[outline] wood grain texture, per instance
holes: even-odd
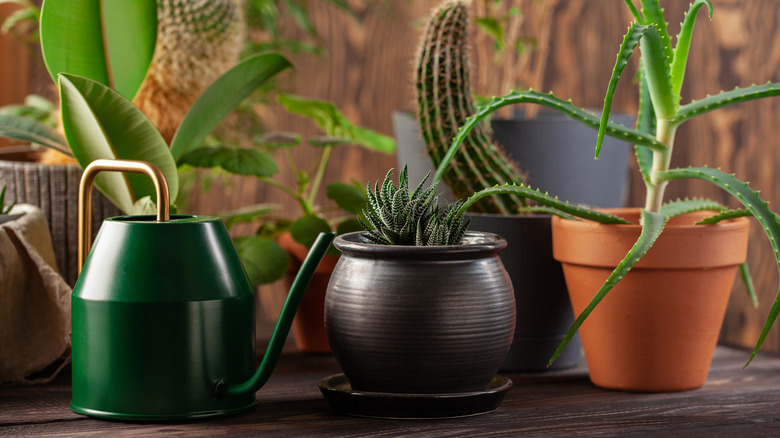
[[[69,410],[70,392],[69,373],[61,374],[54,383],[38,386],[0,387],[0,435],[17,436],[43,435],[50,436],[198,436],[363,437],[422,436],[431,437],[474,436],[510,437],[589,436],[621,436],[664,437],[670,436],[749,437],[777,436],[780,418],[776,408],[779,398],[776,389],[780,383],[780,358],[762,356],[744,371],[741,367],[748,355],[747,351],[718,347],[707,383],[698,390],[664,394],[642,394],[602,390],[590,384],[585,367],[561,371],[531,374],[506,374],[515,383],[498,410],[485,415],[443,420],[383,420],[345,416],[332,411],[318,389],[318,381],[340,370],[331,356],[294,354],[283,355],[276,370],[268,382],[257,394],[258,408],[249,414],[212,420],[168,423],[143,423],[102,421],[78,415]]]

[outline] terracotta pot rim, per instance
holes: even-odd
[[[496,254],[507,246],[506,240],[502,237],[493,233],[481,231],[467,231],[464,237],[465,243],[457,245],[423,246],[401,245],[383,245],[372,243],[363,236],[365,232],[359,231],[336,236],[333,245],[343,253],[356,257],[373,258],[392,258],[417,259],[421,258],[436,260],[472,258],[476,256],[491,256]]]

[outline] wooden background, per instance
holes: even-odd
[[[398,0],[378,2],[348,1],[358,12],[362,25],[324,0],[309,0],[311,16],[327,50],[323,57],[295,56],[296,71],[288,76],[287,88],[300,95],[333,101],[353,122],[392,135],[391,111],[412,108],[413,95],[411,77],[420,23],[438,2],[433,0]],[[696,25],[683,95],[684,102],[733,87],[780,80],[780,0],[713,0],[715,8],[712,21],[701,16]],[[679,128],[673,165],[715,165],[746,180],[774,206],[780,204],[780,182],[774,170],[780,162],[780,98],[748,103],[712,112]],[[561,0],[554,12],[549,64],[542,88],[584,107],[600,107],[619,45],[631,19],[622,0]],[[724,343],[752,346],[778,289],[778,275],[769,244],[754,221],[749,261],[762,304],[758,310],[752,308],[741,285],[735,286],[722,335]],[[190,198],[194,212],[211,213],[260,202],[282,202],[289,213],[296,209],[278,191],[249,180],[236,180],[229,187],[214,188],[208,193],[193,192]],[[349,147],[335,151],[327,172],[326,181],[357,179],[362,182],[377,180],[395,163],[394,158]],[[24,80],[15,77],[27,69],[25,60],[10,59],[9,51],[0,45],[0,99],[19,91]],[[314,135],[318,132],[309,122],[270,107],[262,113],[272,129]],[[670,184],[667,197],[707,196],[723,202],[729,199],[720,190],[703,183],[683,181]],[[633,63],[618,88],[613,110],[635,112],[636,98],[630,79],[635,67]],[[672,35],[676,35],[689,2],[681,0],[662,0]],[[630,205],[643,205],[644,186],[634,174]],[[764,348],[780,352],[780,330],[774,329]],[[302,164],[312,161],[311,151],[301,147],[295,157]],[[39,76],[29,87],[46,89]],[[289,181],[293,177],[283,169],[281,177]],[[496,71],[495,83],[501,83],[500,73]],[[265,294],[279,287],[262,288]],[[480,50],[473,57],[479,62]]]

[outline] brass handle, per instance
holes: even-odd
[[[91,236],[92,186],[98,173],[102,171],[115,171],[133,173],[142,173],[147,175],[151,178],[156,190],[157,198],[157,222],[167,222],[170,218],[169,206],[170,202],[170,196],[168,186],[163,173],[158,167],[148,162],[131,160],[118,160],[98,159],[89,164],[84,170],[80,183],[79,192],[78,254],[78,264],[80,273],[90,249],[91,243]]]

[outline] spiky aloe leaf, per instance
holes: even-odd
[[[674,52],[670,75],[676,105],[679,105],[681,98],[681,90],[685,72],[694,25],[699,9],[704,5],[708,6],[709,18],[712,19],[712,11],[713,7],[710,0],[697,0],[691,4],[689,10],[685,15],[680,32],[677,37],[677,43]]]
[[[551,94],[546,94],[528,90],[530,91],[517,92],[494,98],[489,102],[481,107],[473,116],[469,117],[461,127],[438,167],[434,176],[434,181],[440,180],[450,162],[460,146],[480,121],[500,108],[509,105],[521,103],[533,103],[542,105],[558,111],[590,128],[599,128],[599,118],[578,107],[574,106],[571,102],[560,99]],[[604,129],[607,135],[627,142],[641,145],[654,150],[662,151],[668,149],[666,145],[658,141],[653,136],[609,121]]]
[[[530,206],[520,209],[519,213],[537,213],[555,215],[566,219],[573,220],[582,220],[574,216],[563,212],[553,207],[534,205],[535,206]]]
[[[710,210],[715,211],[726,211],[728,208],[717,202],[707,199],[683,199],[669,202],[662,207],[662,212],[669,218],[693,212]]]
[[[692,178],[704,180],[714,184],[737,198],[760,223],[768,238],[773,249],[780,273],[780,224],[775,213],[770,210],[767,202],[762,199],[757,192],[751,189],[748,184],[739,180],[733,175],[728,174],[718,169],[703,167],[691,167],[680,169],[673,169],[657,173],[657,177],[664,180],[671,180]],[[755,347],[745,367],[754,359],[780,312],[780,291],[779,289]]]
[[[664,57],[668,68],[671,63],[674,53],[672,48],[671,39],[669,35],[666,22],[663,16],[663,9],[660,8],[658,0],[642,0],[642,11],[645,21],[643,24],[648,24],[652,23],[656,25],[663,48]]]
[[[614,287],[636,264],[649,250],[663,230],[668,218],[662,213],[650,212],[642,210],[641,215],[642,231],[637,241],[618,265],[582,312],[578,316],[566,334],[548,363],[548,367],[557,359],[585,320],[595,308]]]
[[[720,213],[716,215],[701,220],[695,223],[698,225],[712,225],[722,221],[742,217],[752,216],[752,213],[750,211],[743,209],[738,209],[734,210],[727,210]]]
[[[739,267],[740,276],[746,288],[747,293],[750,298],[754,308],[758,308],[759,302],[752,278],[749,269],[747,262],[743,262]]]
[[[680,107],[673,121],[676,125],[694,117],[713,110],[733,104],[762,98],[780,95],[780,83],[767,82],[766,84],[760,85],[754,85],[742,88],[737,87],[732,90],[723,92],[694,101]]]
[[[471,204],[484,197],[507,193],[512,193],[548,206],[577,217],[605,224],[629,224],[631,223],[619,217],[580,206],[576,206],[545,193],[520,185],[505,185],[503,186],[497,186],[481,190],[470,197],[461,205],[458,213],[463,214]]]
[[[656,132],[656,118],[652,103],[649,94],[649,90],[643,68],[640,65],[639,72],[639,105],[636,125],[636,129],[641,132],[652,135]],[[653,152],[649,149],[640,145],[634,146],[638,167],[646,185],[652,184],[650,177],[652,168]]]

